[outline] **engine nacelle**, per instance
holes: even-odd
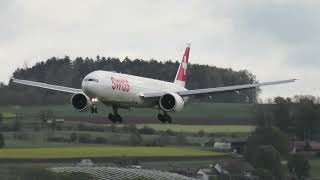
[[[74,94],[71,98],[71,102],[72,106],[80,111],[84,111],[88,109],[93,104],[90,100],[90,98],[85,95],[81,93],[77,93],[79,94]]]
[[[168,93],[166,94],[165,94],[160,97],[159,104],[161,109],[167,112],[171,111],[175,111],[177,112],[182,110],[184,106],[184,102],[185,103],[182,97],[175,93]]]

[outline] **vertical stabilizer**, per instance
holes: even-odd
[[[190,44],[188,44],[183,55],[183,57],[178,69],[174,82],[174,83],[179,85],[183,87],[185,87],[185,85],[187,77],[187,70],[189,55],[190,48]]]

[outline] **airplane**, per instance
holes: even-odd
[[[184,52],[183,57],[176,74],[174,82],[169,82],[153,79],[131,75],[108,71],[97,70],[86,75],[82,82],[82,88],[78,89],[32,81],[18,79],[12,78],[12,82],[26,85],[53,90],[70,93],[72,94],[71,99],[71,104],[76,110],[83,111],[89,110],[93,113],[99,113],[96,104],[98,101],[107,106],[111,106],[113,113],[108,114],[108,118],[114,123],[118,122],[121,123],[122,119],[118,112],[118,108],[129,109],[130,107],[145,108],[152,108],[160,110],[158,114],[158,119],[163,123],[172,123],[172,118],[167,114],[170,112],[177,112],[182,110],[190,97],[200,95],[211,95],[223,92],[234,92],[239,93],[240,90],[248,89],[252,89],[257,87],[280,84],[293,82],[297,79],[293,79],[277,81],[261,83],[257,83],[238,85],[221,87],[187,90],[185,86],[187,79],[187,68],[189,61],[190,44],[188,44]]]

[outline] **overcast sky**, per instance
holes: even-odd
[[[214,65],[220,67],[228,67],[238,70],[247,69],[255,75],[260,82],[293,78],[299,78],[298,82],[290,84],[263,88],[262,97],[285,96],[291,96],[297,94],[305,94],[320,95],[320,58],[320,1],[296,0],[186,0],[163,0],[159,1],[145,0],[119,0],[115,1],[103,0],[27,0],[0,0],[0,61],[1,65],[0,80],[6,83],[15,69],[24,65],[32,66],[36,62],[45,60],[53,56],[63,57],[67,55],[73,58],[79,56],[88,57],[105,56],[149,59],[153,58],[161,61],[172,60],[180,60],[186,43],[191,42],[190,62],[194,63]]]

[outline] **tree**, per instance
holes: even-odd
[[[60,58],[54,57],[50,58],[45,61],[36,63],[33,67],[27,66],[16,69],[13,74],[13,78],[21,78],[53,84],[58,84],[69,87],[80,88],[82,79],[89,73],[95,70],[101,69],[102,70],[113,71],[152,78],[161,80],[170,81],[174,78],[180,62],[175,62],[169,61],[165,62],[161,62],[154,60],[146,61],[139,59],[132,59],[126,58],[122,61],[118,58],[105,57],[89,58],[78,57],[72,60],[67,56]],[[188,67],[188,82],[186,88],[191,89],[213,87],[252,83],[256,82],[256,77],[246,70],[235,71],[229,68],[220,68],[206,65],[190,64]],[[10,81],[8,86],[0,84],[0,104],[5,105],[28,105],[59,104],[63,104],[69,100],[69,96],[65,94],[41,89],[19,86]],[[256,88],[248,90],[244,90],[241,94],[231,93],[225,93],[215,96],[215,102],[256,102],[260,90]],[[207,95],[199,98],[202,101],[208,101]]]
[[[78,137],[76,133],[75,134],[74,132],[70,134],[70,141],[73,142],[77,141]]]
[[[303,177],[309,177],[310,165],[308,160],[303,155],[299,154],[293,154],[295,155],[290,156],[287,166],[288,166],[289,172],[295,175],[300,179]]]
[[[78,139],[79,141],[79,143],[90,143],[91,139],[91,135],[86,133],[82,134],[80,134]]]
[[[285,156],[287,155],[289,151],[288,146],[289,148],[289,141],[287,135],[281,132],[279,129],[275,128],[258,128],[249,136],[245,150],[245,157],[249,162],[254,163],[255,161],[255,154],[257,153],[257,149],[261,146],[266,145],[272,145],[280,154]]]
[[[295,101],[296,103],[294,107],[293,112],[296,130],[296,135],[301,139],[307,140],[309,139],[318,132],[319,132],[318,125],[319,127],[319,122],[317,121],[319,117],[317,106],[314,102],[315,101],[313,95],[312,97],[306,96],[299,96],[299,99],[296,95],[295,97]]]
[[[188,143],[188,139],[187,138],[183,133],[179,133],[175,138],[176,144],[182,145],[186,145]]]
[[[5,145],[5,139],[3,135],[3,134],[0,133],[0,148],[3,148]]]
[[[286,131],[287,131],[289,127],[291,122],[290,115],[290,109],[291,99],[289,98],[277,97],[274,99],[275,105],[274,110],[273,112],[276,126],[281,130]]]
[[[0,124],[2,124],[4,118],[2,113],[0,113]]]
[[[142,143],[142,139],[141,135],[137,132],[133,133],[131,133],[130,138],[130,144],[134,146],[140,145]]]
[[[282,176],[283,178],[284,173],[281,164],[281,159],[280,154],[273,146],[269,145],[265,146],[260,146],[257,151],[255,155],[255,159],[254,164],[255,168],[264,169],[265,169],[272,173],[277,179],[281,179]]]
[[[265,169],[259,169],[259,168],[255,170],[253,174],[254,174],[254,175],[259,177],[259,180],[274,180],[275,178],[270,171],[269,171]]]
[[[205,135],[205,131],[201,129],[202,130],[198,131],[197,135],[200,137],[203,137]]]

